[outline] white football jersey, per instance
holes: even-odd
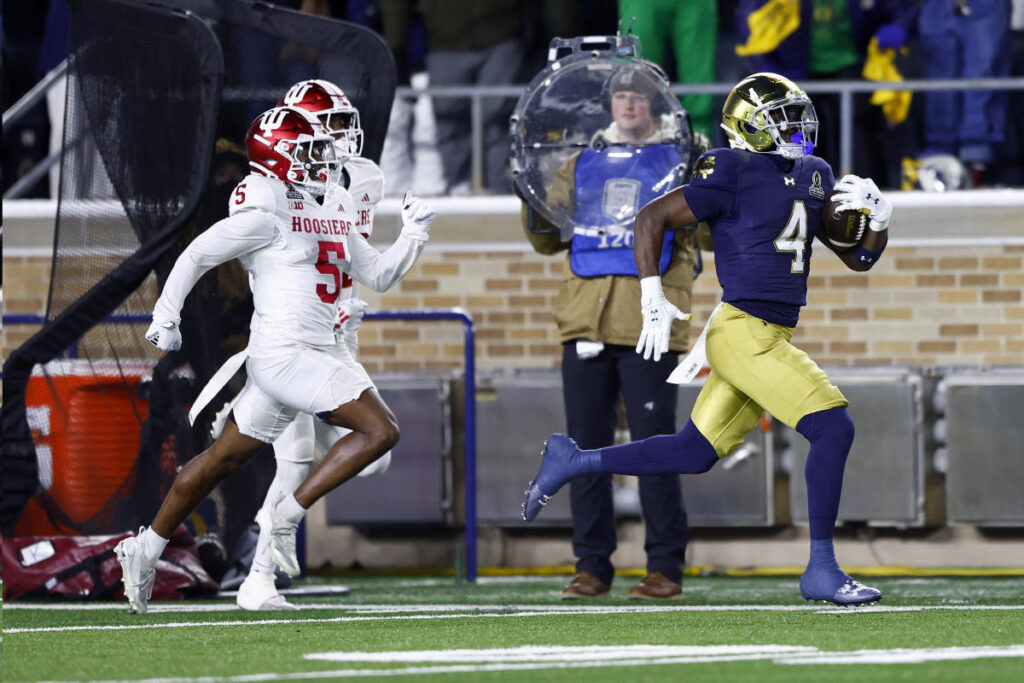
[[[250,344],[283,344],[296,342],[319,346],[333,346],[338,301],[342,292],[342,275],[347,275],[381,293],[395,284],[413,267],[426,242],[421,235],[402,233],[384,253],[375,249],[355,229],[354,201],[346,189],[332,186],[322,205],[311,195],[278,179],[251,174],[236,187],[229,201],[230,215],[199,235],[179,256],[154,307],[154,321],[180,323],[180,312],[188,293],[205,271],[237,257],[249,273],[255,307]]]
[[[347,189],[354,203],[355,230],[368,240],[372,232],[376,208],[384,193],[384,177],[379,167],[373,161],[360,157],[351,157],[344,163],[344,170],[349,180]],[[344,275],[342,285],[342,291],[339,302],[358,297],[358,289],[351,277]]]
[[[351,259],[348,238],[355,224],[354,202],[348,192],[340,187],[333,187],[323,206],[310,194],[293,185],[252,173],[235,188],[229,202],[230,216],[251,210],[271,215],[280,237],[275,244],[239,258],[242,264],[249,273],[255,308],[251,333],[261,341],[299,341],[319,345],[333,344],[337,315],[336,308],[344,279],[349,279]]]
[[[355,203],[356,227],[359,233],[368,239],[372,231],[373,219],[377,205],[383,197],[384,191],[384,177],[379,167],[371,160],[360,157],[352,157],[345,162],[344,169],[349,178],[348,191]]]

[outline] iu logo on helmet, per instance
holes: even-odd
[[[260,120],[259,127],[265,136],[269,137],[271,132],[281,127],[284,122],[285,118],[289,113],[286,109],[271,109],[264,113]]]
[[[301,103],[312,86],[312,83],[308,81],[304,81],[296,84],[291,87],[285,95],[282,102],[286,105],[292,106]]]

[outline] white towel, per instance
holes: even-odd
[[[701,333],[688,354],[677,366],[665,381],[676,384],[685,384],[691,382],[707,363],[706,346],[706,335],[715,316],[722,306],[721,301],[713,310]]]
[[[221,390],[244,363],[248,354],[247,348],[228,359],[215,373],[197,397],[188,415],[190,424],[194,424],[196,418],[200,411],[207,406],[217,393]]]

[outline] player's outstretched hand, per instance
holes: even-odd
[[[852,174],[846,174],[835,185],[832,197],[832,201],[837,203],[836,211],[855,210],[866,210],[870,216],[869,228],[879,232],[887,229],[892,213],[892,206],[888,199],[881,193],[874,181],[869,178],[861,178]]]
[[[338,305],[338,329],[342,332],[347,332],[356,333],[363,318],[368,304],[364,301],[358,298],[339,300]]]
[[[662,295],[642,298],[643,327],[636,348],[638,354],[642,353],[645,360],[650,359],[653,355],[653,361],[659,361],[662,354],[668,351],[672,325],[675,320],[692,320],[692,314],[682,312]]]
[[[411,239],[422,241],[428,241],[429,231],[436,216],[436,211],[423,200],[410,192],[406,192],[402,204],[402,217],[403,225],[401,234]]]
[[[173,322],[168,321],[160,322],[154,320],[149,327],[146,333],[146,339],[159,349],[166,351],[176,350],[180,348],[182,343],[182,337],[178,326]]]

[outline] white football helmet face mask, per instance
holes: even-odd
[[[279,101],[279,106],[293,106],[307,111],[317,117],[335,141],[337,158],[342,163],[349,158],[361,154],[363,143],[363,133],[360,123],[359,113],[342,90],[332,83],[318,79],[300,81],[292,86]]]
[[[363,139],[363,134],[360,124],[358,113],[353,107],[351,111],[344,111],[334,110],[327,112],[319,112],[317,116],[334,139],[339,159],[344,160],[361,154]]]
[[[341,165],[336,156],[334,142],[317,118],[307,111],[291,107],[278,107],[264,112],[250,127],[245,140],[250,166],[255,172],[280,179],[302,188],[316,196],[323,196],[331,185],[339,183],[341,179]]]
[[[338,184],[341,179],[341,165],[337,158],[335,146],[335,142],[329,138],[300,135],[296,141],[291,153],[293,169],[299,168],[305,180],[301,183],[307,191],[316,196],[323,196],[330,186]]]

